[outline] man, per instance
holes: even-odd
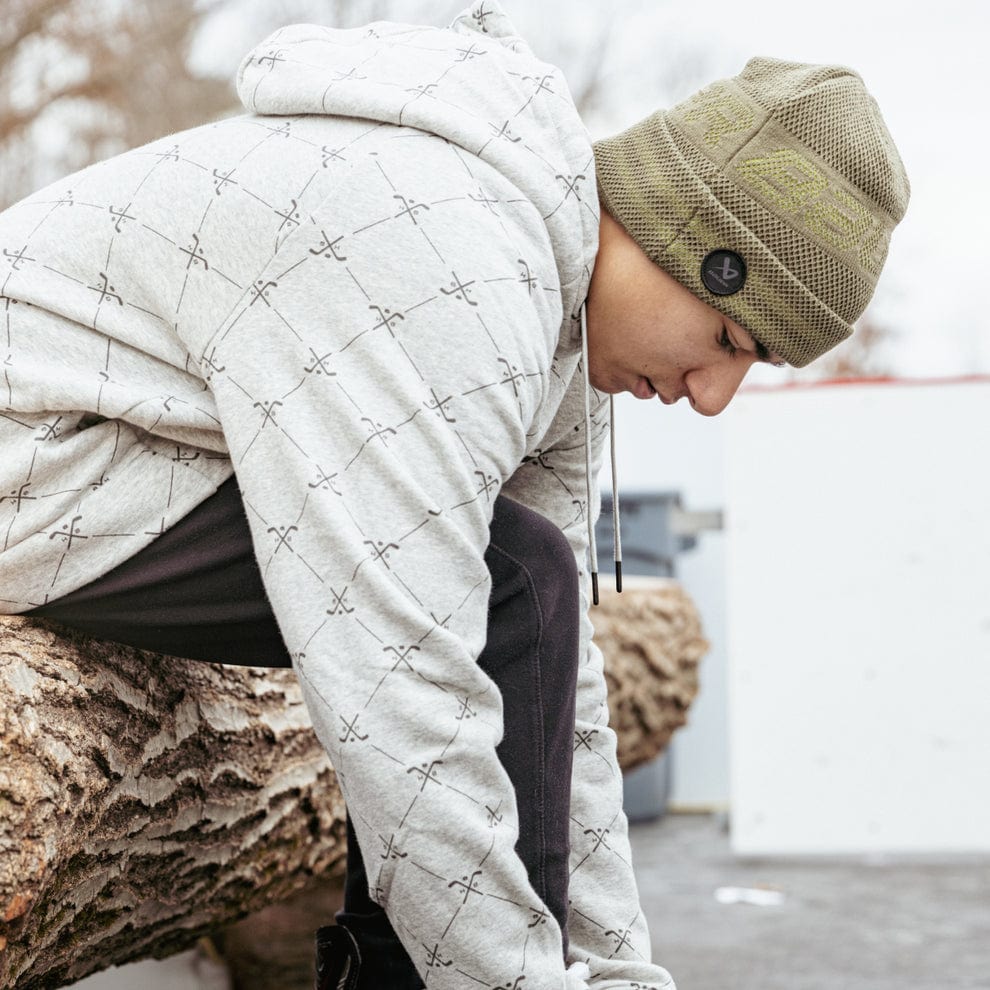
[[[317,732],[331,756],[349,811],[349,869],[344,912],[318,935],[319,987],[668,988],[672,978],[653,962],[631,863],[600,654],[590,637],[587,555],[595,567],[596,476],[610,419],[606,395],[624,390],[718,414],[755,360],[805,364],[847,336],[874,289],[891,231],[907,205],[908,181],[876,107],[854,72],[756,59],[741,73],[593,148],[557,69],[537,60],[495,3],[484,0],[443,30],[381,23],[350,32],[303,25],[280,30],[244,59],[237,84],[249,114],[169,137],[80,172],[17,204],[2,216],[6,411],[0,416],[4,525],[0,594],[7,611],[47,616],[112,639],[201,659],[294,665]]]

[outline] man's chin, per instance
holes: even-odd
[[[591,385],[597,392],[614,395],[629,390],[626,385],[604,377],[597,374],[590,366],[588,378]]]

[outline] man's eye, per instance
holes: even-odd
[[[730,339],[727,328],[723,327],[722,333],[719,342],[720,346],[730,354],[734,354],[737,349]]]

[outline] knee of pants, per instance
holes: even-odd
[[[504,496],[499,496],[496,501],[491,530],[491,542],[503,552],[513,558],[528,575],[539,601],[541,612],[546,620],[577,624],[579,599],[578,592],[578,571],[574,553],[561,529],[538,513]]]

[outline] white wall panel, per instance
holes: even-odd
[[[752,391],[738,396],[726,433],[729,738],[733,849],[739,853],[990,851],[990,379],[936,383],[845,384]]]

